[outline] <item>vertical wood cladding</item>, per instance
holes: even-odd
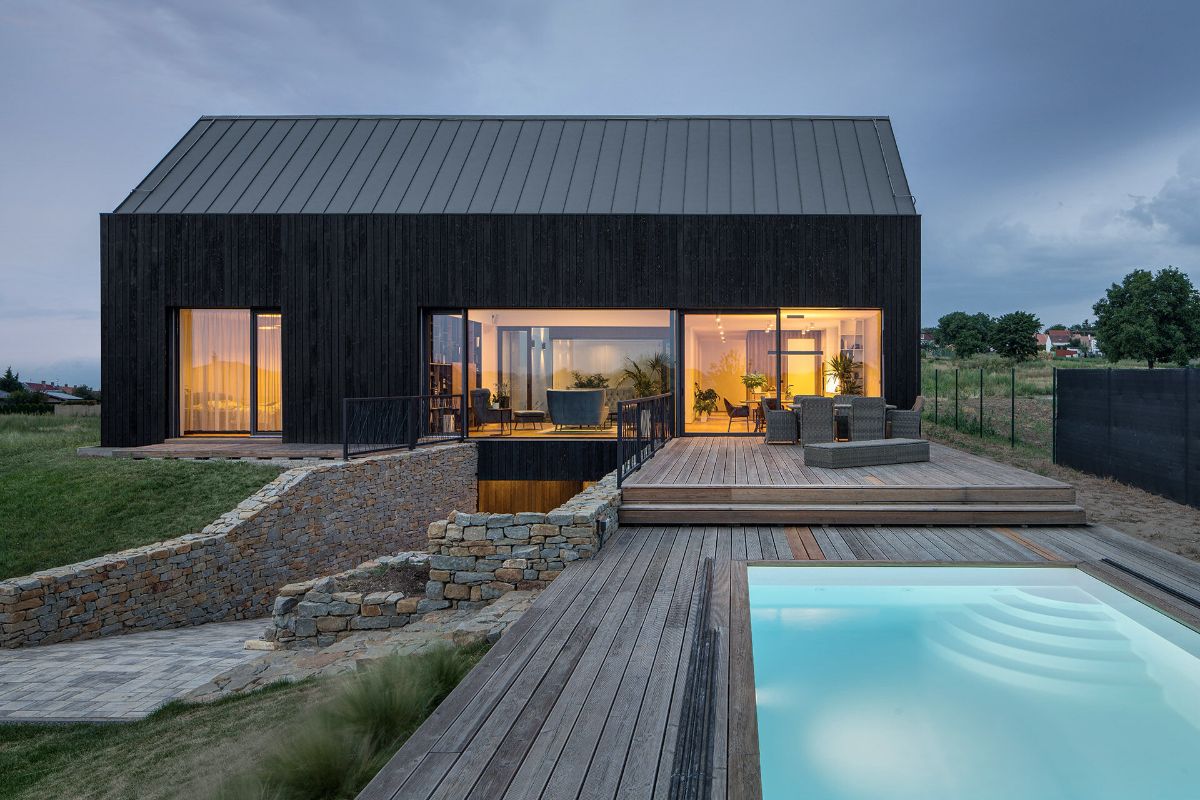
[[[171,321],[179,307],[279,307],[283,314],[284,437],[286,441],[338,442],[342,397],[416,394],[421,383],[420,320],[425,307],[568,307],[617,308],[859,307],[883,309],[884,391],[890,402],[910,406],[919,388],[920,219],[910,216],[662,215],[305,215],[102,215],[101,222],[103,416],[101,437],[106,447],[158,443],[171,433]],[[492,477],[589,479],[583,475],[493,475]]]

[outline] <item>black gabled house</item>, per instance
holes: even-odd
[[[611,406],[667,382],[676,396],[676,429],[679,434],[753,433],[752,419],[727,413],[768,397],[839,392],[832,360],[847,361],[860,390],[906,407],[919,388],[920,224],[887,117],[206,117],[199,120],[115,211],[101,216],[103,445],[135,446],[193,434],[278,435],[286,442],[338,442],[343,398],[444,393],[533,413],[508,436],[472,415],[471,435],[482,439],[480,477],[590,479],[612,467]]]

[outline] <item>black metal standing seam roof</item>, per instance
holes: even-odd
[[[117,209],[115,213],[200,213],[765,214],[916,214],[889,118],[879,117],[338,117],[202,117]]]

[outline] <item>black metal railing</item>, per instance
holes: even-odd
[[[616,414],[617,421],[618,457],[617,484],[621,485],[624,479],[637,470],[673,437],[673,411],[672,394],[667,393],[654,396],[618,401]]]
[[[342,431],[343,458],[402,448],[412,449],[424,445],[463,440],[465,435],[462,397],[457,395],[424,395],[420,396],[358,398],[345,398],[343,402]]]

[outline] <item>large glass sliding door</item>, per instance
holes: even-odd
[[[777,375],[776,338],[777,315],[773,313],[689,313],[684,316],[683,335],[684,390],[688,399],[683,410],[684,431],[688,433],[751,433],[756,429],[762,398],[775,396]]]
[[[260,313],[245,309],[181,309],[179,313],[178,344],[178,425],[180,434],[248,434],[282,431],[281,344],[281,316],[277,313]]]
[[[686,395],[681,409],[684,433],[753,433],[761,429],[764,402],[787,404],[796,395],[830,396],[840,394],[882,396],[881,342],[882,316],[878,309],[811,309],[772,310],[760,312],[689,312],[683,315],[683,391]]]

